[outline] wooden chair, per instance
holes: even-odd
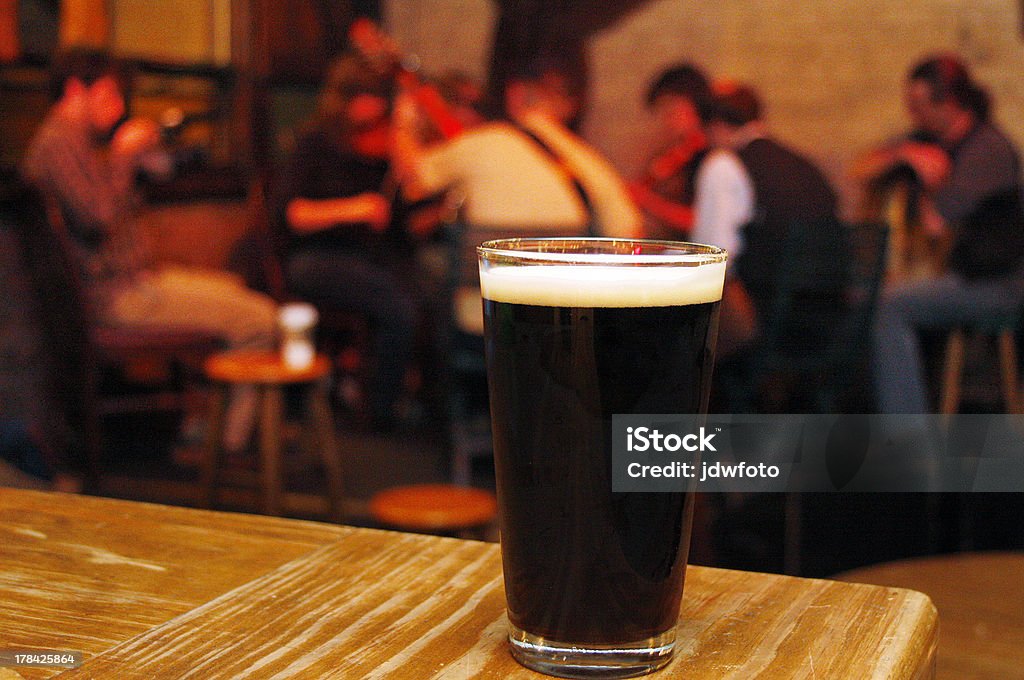
[[[968,341],[974,339],[980,340],[995,339],[998,351],[1001,393],[1007,413],[1022,414],[1022,398],[1018,385],[1018,362],[1016,340],[1016,333],[1020,325],[1021,309],[1011,312],[994,316],[952,330],[947,338],[940,402],[940,413],[947,415],[956,414],[959,410],[962,392],[962,376]]]
[[[348,310],[330,308],[315,301],[301,300],[288,289],[283,259],[285,235],[275,228],[268,209],[272,179],[265,173],[256,178],[250,185],[247,201],[249,228],[245,242],[247,246],[245,257],[249,261],[240,265],[247,270],[250,284],[268,294],[279,303],[302,301],[314,303],[319,314],[317,336],[318,347],[331,359],[335,373],[342,373],[355,376],[362,385],[366,385],[365,358],[370,340],[370,331],[367,320]]]
[[[58,209],[32,191],[27,209],[26,249],[33,264],[32,273],[44,315],[43,323],[67,400],[71,403],[73,427],[80,434],[89,486],[96,488],[101,481],[104,449],[103,422],[109,415],[166,411],[189,412],[201,397],[199,392],[202,359],[222,346],[218,336],[201,329],[151,325],[112,327],[101,324],[91,307],[71,239]],[[118,389],[110,389],[110,378],[116,378]]]
[[[725,371],[715,379],[722,382],[729,412],[755,412],[766,409],[777,412],[809,411],[823,413],[835,412],[844,393],[852,386],[868,357],[871,330],[886,264],[889,231],[885,224],[871,222],[848,224],[829,222],[793,225],[784,243],[776,283],[765,318],[761,320],[762,332],[746,363],[734,374]]]
[[[870,222],[849,224],[835,223],[794,225],[783,248],[784,260],[779,263],[778,282],[760,341],[744,371],[715,376],[724,386],[727,412],[798,412],[833,413],[840,410],[843,397],[863,373],[869,356],[871,330],[887,259],[889,230],[885,224]],[[788,575],[801,573],[802,527],[802,495],[789,492],[782,501],[783,569]],[[814,288],[820,277],[806,267],[841,266],[843,274],[822,290]],[[809,249],[825,249],[826,257],[808,255]],[[829,299],[835,308],[824,309],[820,301]],[[743,505],[729,509],[733,513],[744,513]]]
[[[448,272],[440,344],[444,361],[443,390],[448,420],[449,443],[451,451],[451,475],[454,485],[470,485],[473,460],[492,456],[489,412],[487,408],[482,308],[476,247],[485,241],[508,238],[551,237],[557,234],[549,229],[476,229],[457,222],[445,226],[448,251]]]

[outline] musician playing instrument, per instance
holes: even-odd
[[[460,219],[471,229],[572,235],[591,232],[606,236],[630,238],[640,235],[641,217],[611,163],[569,130],[565,123],[577,113],[579,98],[558,66],[541,60],[521,67],[505,84],[505,103],[508,119],[480,123],[449,140],[439,143],[429,143],[416,133],[422,106],[405,93],[396,103],[395,158],[406,197],[415,198],[442,190],[462,197]]]
[[[1017,310],[1024,299],[1024,215],[1020,198],[1021,181],[1019,152],[991,120],[989,95],[972,78],[966,66],[954,55],[942,55],[922,61],[910,71],[906,89],[906,107],[917,128],[933,136],[937,144],[905,143],[877,152],[873,161],[880,170],[902,162],[912,167],[925,189],[920,206],[920,221],[926,233],[950,235],[952,244],[944,273],[889,286],[880,305],[875,335],[875,372],[878,407],[885,413],[924,413],[929,411],[916,330],[920,328],[949,328]]]
[[[371,332],[370,364],[375,367],[368,397],[368,410],[374,428],[384,430],[394,425],[394,403],[400,394],[406,366],[411,354],[417,319],[417,306],[406,278],[412,269],[403,246],[404,236],[397,213],[404,212],[390,168],[390,82],[375,72],[361,56],[350,52],[339,57],[330,68],[322,88],[313,120],[299,139],[277,185],[276,217],[287,233],[285,276],[290,291],[324,309],[347,311],[368,319]]]

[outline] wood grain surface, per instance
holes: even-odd
[[[0,556],[0,645],[85,650],[86,663],[61,678],[544,678],[517,665],[507,652],[500,552],[495,544],[400,533],[29,492],[0,491],[0,530],[5,534]],[[694,567],[688,570],[675,659],[656,678],[788,679],[793,678],[932,678],[937,621],[934,608],[926,596],[907,590],[743,572]],[[18,668],[25,677],[50,677],[59,670]]]
[[[913,588],[928,594],[937,607],[942,621],[937,652],[937,677],[941,680],[1024,680],[1024,552],[995,552],[991,553],[967,553],[899,561],[855,570],[842,575],[841,579],[904,588]]]

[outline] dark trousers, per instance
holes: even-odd
[[[369,359],[375,368],[369,388],[368,403],[371,417],[378,421],[386,421],[394,417],[393,406],[401,391],[404,373],[413,349],[417,319],[415,299],[406,290],[400,278],[387,269],[360,255],[325,251],[301,251],[289,257],[286,268],[289,289],[298,296],[321,308],[350,312],[366,318],[370,324],[372,336]]]

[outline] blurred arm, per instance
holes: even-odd
[[[644,182],[634,182],[628,186],[632,198],[640,209],[666,225],[684,234],[689,233],[693,225],[694,217],[693,207],[678,202],[672,201],[660,195]]]
[[[380,231],[386,228],[390,219],[390,207],[387,200],[379,193],[365,193],[350,197],[327,199],[312,199],[297,197],[289,200],[285,208],[285,216],[289,227],[296,232],[303,234],[313,233],[345,224],[370,224],[373,230]]]

